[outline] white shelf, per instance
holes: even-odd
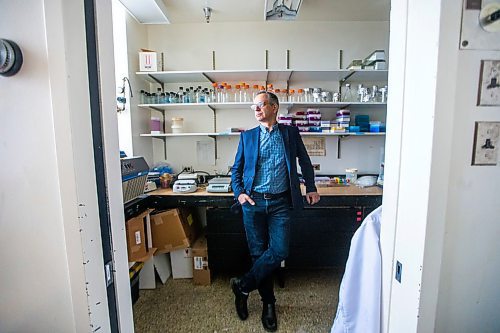
[[[348,82],[372,82],[387,81],[388,75],[388,70],[317,70],[315,71],[305,70],[211,70],[209,71],[173,71],[151,72],[136,72],[136,74],[151,82],[176,83],[202,82],[206,83],[211,82],[238,82],[242,81],[249,82],[271,82],[288,81],[292,83],[312,81],[339,81],[349,76]]]
[[[168,110],[189,110],[210,107],[214,109],[250,109],[250,105],[254,104],[249,102],[245,103],[239,103],[232,102],[228,103],[178,103],[156,104],[139,104],[138,107]],[[295,107],[300,108],[334,108],[339,109],[354,106],[359,109],[360,108],[367,109],[381,107],[385,107],[387,103],[370,103],[354,102],[350,103],[342,102],[325,102],[317,103],[301,102],[297,103],[285,102],[280,102],[280,108],[285,109],[291,109]]]
[[[221,133],[213,133],[209,132],[203,133],[173,133],[151,134],[140,134],[141,137],[153,137],[157,138],[172,137],[178,137],[201,136],[221,137],[228,136],[239,136],[240,134],[239,132],[229,133],[219,132]],[[312,132],[299,132],[303,136],[384,136],[385,132],[371,132],[349,133],[350,132],[344,133],[334,133]]]

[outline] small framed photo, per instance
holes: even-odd
[[[481,63],[480,78],[478,99],[477,106],[500,106],[500,60],[482,60]]]

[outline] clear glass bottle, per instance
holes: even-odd
[[[313,102],[313,98],[312,91],[313,93],[313,88],[304,88],[304,102],[310,103]]]
[[[225,103],[233,102],[232,101],[232,97],[233,92],[232,87],[231,85],[226,85],[225,88]]]
[[[240,84],[236,84],[235,87],[235,88],[232,94],[232,101],[235,102],[241,102],[242,94],[243,93]]]
[[[296,102],[305,102],[304,95],[304,90],[300,88],[299,90],[298,88]]]
[[[294,88],[289,90],[288,101],[292,103],[296,102],[296,97]]]
[[[259,86],[254,84],[252,88],[252,100],[251,100],[252,102],[255,98],[257,94],[260,90],[259,91]]]
[[[179,89],[177,93],[178,101],[176,102],[180,103],[183,103],[184,88],[183,87],[179,87]]]
[[[274,94],[279,98],[277,99],[281,102],[282,101],[281,90],[279,89],[274,89]]]
[[[247,84],[244,85],[243,94],[243,99],[240,101],[244,103],[250,102],[250,86]]]
[[[161,104],[162,103],[161,96],[162,92],[162,88],[157,88],[156,98],[156,102],[157,104]]]
[[[341,101],[344,102],[355,102],[357,99],[357,97],[353,90],[352,91],[351,86],[348,82],[345,86],[345,87],[341,94]]]

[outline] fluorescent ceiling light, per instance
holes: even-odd
[[[168,24],[170,23],[167,17],[167,11],[165,6],[162,0],[119,0],[123,5],[129,12],[139,23],[146,24]]]
[[[297,16],[302,0],[266,0],[266,20],[295,20]]]

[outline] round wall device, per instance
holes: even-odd
[[[20,69],[23,63],[23,56],[21,50],[18,45],[14,42],[9,40],[4,39],[0,39],[0,75],[5,76],[11,76],[16,74]]]

